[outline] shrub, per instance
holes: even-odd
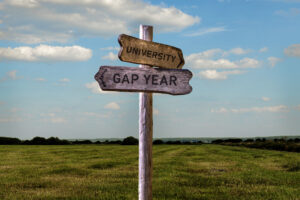
[[[130,136],[126,138],[122,141],[122,143],[120,144],[125,145],[136,145],[140,142],[137,141],[139,140],[131,136]]]
[[[45,138],[41,137],[37,137],[39,136],[35,137],[31,140],[28,142],[32,145],[43,145],[47,144],[47,140]]]

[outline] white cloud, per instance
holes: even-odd
[[[47,79],[43,78],[39,77],[41,78],[36,78],[35,81],[41,82],[45,82],[46,80]]]
[[[111,94],[116,92],[106,91],[101,90],[100,86],[99,86],[98,82],[94,81],[94,82],[84,84],[86,85],[84,86],[92,92],[92,93],[99,94]]]
[[[153,24],[157,32],[179,31],[185,28],[200,22],[200,18],[189,15],[174,7],[165,7],[161,5],[156,5],[140,0],[124,0],[114,1],[108,0],[104,1],[94,0],[89,0],[85,1],[79,0],[45,0],[41,1],[35,0],[4,0],[2,4],[2,11],[4,16],[7,16],[3,20],[2,34],[0,34],[0,39],[20,41],[31,43],[49,42],[53,41],[64,42],[76,37],[110,36],[122,33],[131,33],[137,30],[137,24]]]
[[[68,121],[65,118],[57,116],[55,113],[42,113],[39,115],[43,118],[40,120],[44,122],[59,123],[65,123]]]
[[[280,112],[288,112],[289,110],[287,106],[285,105],[277,105],[279,106],[274,106],[260,107],[242,108],[233,108],[229,109],[225,108],[215,109],[211,109],[211,112],[214,113],[224,113],[228,112],[235,113],[246,113],[253,112],[258,113],[267,112],[271,112],[275,113]]]
[[[261,99],[266,102],[271,100],[271,98],[267,97],[262,97]]]
[[[245,73],[244,71],[237,70],[227,71],[223,71],[219,72],[216,70],[204,70],[199,72],[199,76],[204,79],[215,80],[224,80],[228,78],[228,75],[235,75]]]
[[[107,118],[111,115],[107,114],[101,114],[103,113],[99,114],[101,113],[89,112],[84,112],[83,115],[91,117],[103,118]]]
[[[221,108],[219,109],[211,109],[211,112],[214,113],[225,113],[229,111],[225,108]]]
[[[90,59],[92,55],[92,50],[79,46],[64,46],[66,47],[56,46],[40,45],[38,46],[33,48],[31,47],[25,46],[13,48],[7,47],[9,48],[0,48],[0,60],[5,60],[26,61],[84,61]]]
[[[186,60],[189,61],[191,61],[197,59],[209,59],[217,56],[223,54],[224,51],[218,48],[214,49],[210,49],[202,52],[190,54],[191,55],[186,56]]]
[[[120,107],[116,102],[113,102],[109,103],[103,107],[107,109],[118,110],[120,109]]]
[[[112,50],[119,51],[120,49],[120,47],[115,47],[109,46],[111,47],[106,47],[100,48],[100,50],[109,51],[114,51]]]
[[[260,49],[259,48],[259,52],[264,53],[262,52],[267,52],[268,50],[268,48],[266,47],[264,47]]]
[[[237,66],[237,68],[256,68],[260,66],[260,62],[258,60],[250,58],[244,58],[240,60],[234,62]]]
[[[13,6],[25,8],[33,8],[38,6],[38,1],[36,0],[9,0],[9,4]]]
[[[66,78],[64,78],[58,81],[65,83],[70,82],[70,79]]]
[[[227,52],[225,52],[225,56],[227,54],[242,55],[246,54],[252,51],[250,50],[249,50],[238,47],[239,48],[234,48],[230,50]]]
[[[244,58],[240,60],[235,61],[231,61],[227,59],[219,59],[215,60],[207,59],[202,59],[201,57],[197,57],[187,56],[186,58],[186,62],[189,67],[196,69],[232,69],[251,68],[256,68],[260,66],[260,62],[258,60],[250,58]]]
[[[261,107],[244,108],[235,109],[231,109],[231,112],[236,113],[255,112],[260,112],[258,113],[263,112],[286,112],[288,111],[288,107],[284,105],[280,105],[278,106]]]
[[[212,33],[221,32],[227,31],[225,27],[210,27],[212,28],[207,28],[201,29],[195,32],[186,34],[184,35],[193,37],[196,36],[200,36]]]
[[[118,55],[113,53],[114,52],[109,52],[108,54],[102,57],[102,59],[110,60],[113,61],[118,60]]]
[[[300,44],[294,44],[290,46],[289,47],[284,49],[284,53],[288,56],[295,57],[300,57]]]
[[[227,51],[221,50],[223,49],[210,49],[202,52],[196,53],[191,54],[185,57],[186,62],[187,66],[196,69],[229,69],[250,68],[255,68],[259,67],[261,63],[258,60],[251,58],[246,57],[239,60],[231,61],[229,59],[223,58],[230,55],[234,55],[238,56],[246,54],[252,51],[248,49],[236,48],[234,48]]]
[[[268,57],[267,59],[270,65],[273,67],[279,62],[281,61],[281,59],[276,57]]]

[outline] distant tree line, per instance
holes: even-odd
[[[17,138],[5,137],[0,137],[0,145],[70,145],[93,144],[107,144],[130,145],[138,145],[138,139],[131,136],[121,140],[113,140],[111,141],[107,140],[102,142],[98,141],[94,142],[90,140],[77,140],[73,141],[67,140],[62,140],[57,137],[51,137],[47,138],[39,137],[35,137],[30,140],[21,140]],[[300,140],[299,138],[284,140],[286,139],[279,139],[267,140],[264,138],[260,139],[249,139],[245,140],[233,138],[231,139],[221,139],[213,140],[211,144],[217,144],[235,146],[243,146],[251,148],[268,149],[275,150],[296,152],[300,152]],[[161,145],[165,144],[172,145],[200,145],[203,143],[200,141],[188,141],[172,140],[166,141],[159,139],[153,140],[153,145]]]
[[[285,151],[296,152],[300,152],[300,139],[298,138],[284,140],[286,139],[279,139],[267,140],[264,138],[259,138],[257,139],[248,139],[243,141],[242,139],[219,139],[212,141],[213,144],[217,144],[235,146],[243,146],[251,148],[267,149],[274,150]]]
[[[84,144],[112,144],[131,145],[137,145],[138,143],[138,139],[134,138],[135,137],[130,136],[121,141],[122,140],[109,141],[107,140],[103,142],[98,141],[94,142],[90,140],[77,140],[73,141],[67,140],[62,140],[57,137],[50,137],[46,139],[47,138],[41,137],[34,137],[33,139],[29,140],[21,140],[17,138],[5,137],[0,137],[0,145],[70,145],[74,145],[79,144],[77,145]]]
[[[106,140],[102,142],[100,141],[96,141],[94,142],[90,140],[77,140],[73,141],[67,140],[62,140],[57,137],[52,137],[46,138],[37,136],[30,140],[21,140],[17,138],[5,137],[0,137],[0,145],[67,145],[94,144],[109,144],[130,145],[138,145],[138,139],[135,138],[131,136],[124,138],[126,139],[120,140]],[[202,144],[202,142],[200,141],[182,141],[178,140],[172,141],[165,141],[158,139],[157,139],[153,141],[154,146],[155,145],[168,144],[177,144],[175,145],[182,144],[187,144],[185,145],[194,144]]]

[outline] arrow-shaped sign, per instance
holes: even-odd
[[[131,67],[109,66],[101,66],[98,73],[96,73],[95,78],[99,84],[102,90],[113,91],[141,92],[151,92],[164,93],[176,95],[188,94],[192,91],[192,87],[189,85],[189,81],[192,77],[192,73],[186,69],[182,70],[172,69],[167,69],[143,68]]]
[[[155,66],[164,68],[177,69],[181,69],[184,64],[184,60],[183,55],[181,49],[174,47],[158,43],[143,40],[130,36],[123,34],[121,34],[118,39],[121,48],[118,55],[120,60],[122,61],[140,64]]]

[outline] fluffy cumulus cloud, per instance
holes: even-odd
[[[281,112],[287,112],[289,111],[287,106],[285,105],[279,105],[277,106],[272,106],[260,107],[242,108],[231,108],[229,109],[227,108],[211,109],[212,114],[213,113],[229,113],[227,112],[236,113],[246,113],[253,112],[257,113],[270,112],[274,113]]]
[[[284,53],[288,56],[295,57],[300,57],[300,44],[294,44],[290,46],[289,47],[284,49]]]
[[[251,50],[245,49],[238,47],[239,48],[234,48],[229,51],[228,53],[234,54],[237,55],[243,55],[248,53],[252,51],[249,51]]]
[[[246,57],[238,60],[232,61],[231,61],[225,57],[233,54],[236,55],[242,55],[247,53],[251,50],[247,50],[240,48],[236,48],[226,51],[224,51],[220,49],[213,49],[207,50],[203,52],[191,54],[185,57],[186,59],[186,64],[190,67],[196,69],[228,69],[249,68],[255,68],[259,67],[260,63],[258,60],[251,58]]]
[[[65,47],[59,46],[40,45],[38,46],[33,48],[28,46],[24,46],[13,48],[7,47],[9,48],[0,48],[0,60],[28,61],[32,62],[33,61],[84,61],[89,59],[92,55],[92,50],[79,46],[63,46]]]
[[[270,65],[270,66],[274,67],[277,63],[281,61],[281,59],[276,57],[268,57],[267,59]]]
[[[185,57],[187,66],[194,69],[205,69],[207,70],[200,71],[198,75],[202,78],[212,80],[223,80],[227,79],[229,75],[235,75],[242,74],[246,72],[244,69],[251,68],[256,68],[260,66],[261,62],[255,59],[247,57],[240,58],[233,61],[227,58],[230,56],[242,56],[251,52],[251,50],[238,47],[226,51],[221,49],[210,49],[202,52],[196,53],[191,54]]]
[[[119,110],[120,108],[120,106],[115,102],[111,102],[107,104],[104,106],[104,108],[114,110]]]
[[[108,47],[104,47],[100,48],[100,50],[107,51],[119,51],[120,49],[120,47],[116,47],[110,46]]]
[[[113,53],[114,52],[109,52],[108,54],[102,57],[102,59],[109,60],[113,61],[118,60],[118,55]]]
[[[101,90],[100,86],[99,85],[96,81],[88,83],[87,84],[86,82],[85,87],[91,91],[92,93],[97,94],[111,94],[115,92],[105,91]]]
[[[213,27],[209,28],[206,28],[198,30],[195,32],[186,34],[184,35],[192,37],[196,36],[200,36],[212,33],[214,33],[226,31],[226,28],[224,27]]]
[[[103,1],[95,0],[89,0],[85,1],[79,0],[4,0],[0,7],[1,11],[0,17],[2,21],[2,29],[0,33],[0,39],[13,40],[26,43],[36,43],[56,41],[59,42],[65,42],[75,37],[82,36],[107,36],[116,35],[122,33],[128,33],[136,31],[138,24],[152,24],[158,32],[178,31],[200,22],[200,18],[196,16],[192,16],[174,7],[165,7],[160,5],[156,5],[140,0],[107,0]]]

